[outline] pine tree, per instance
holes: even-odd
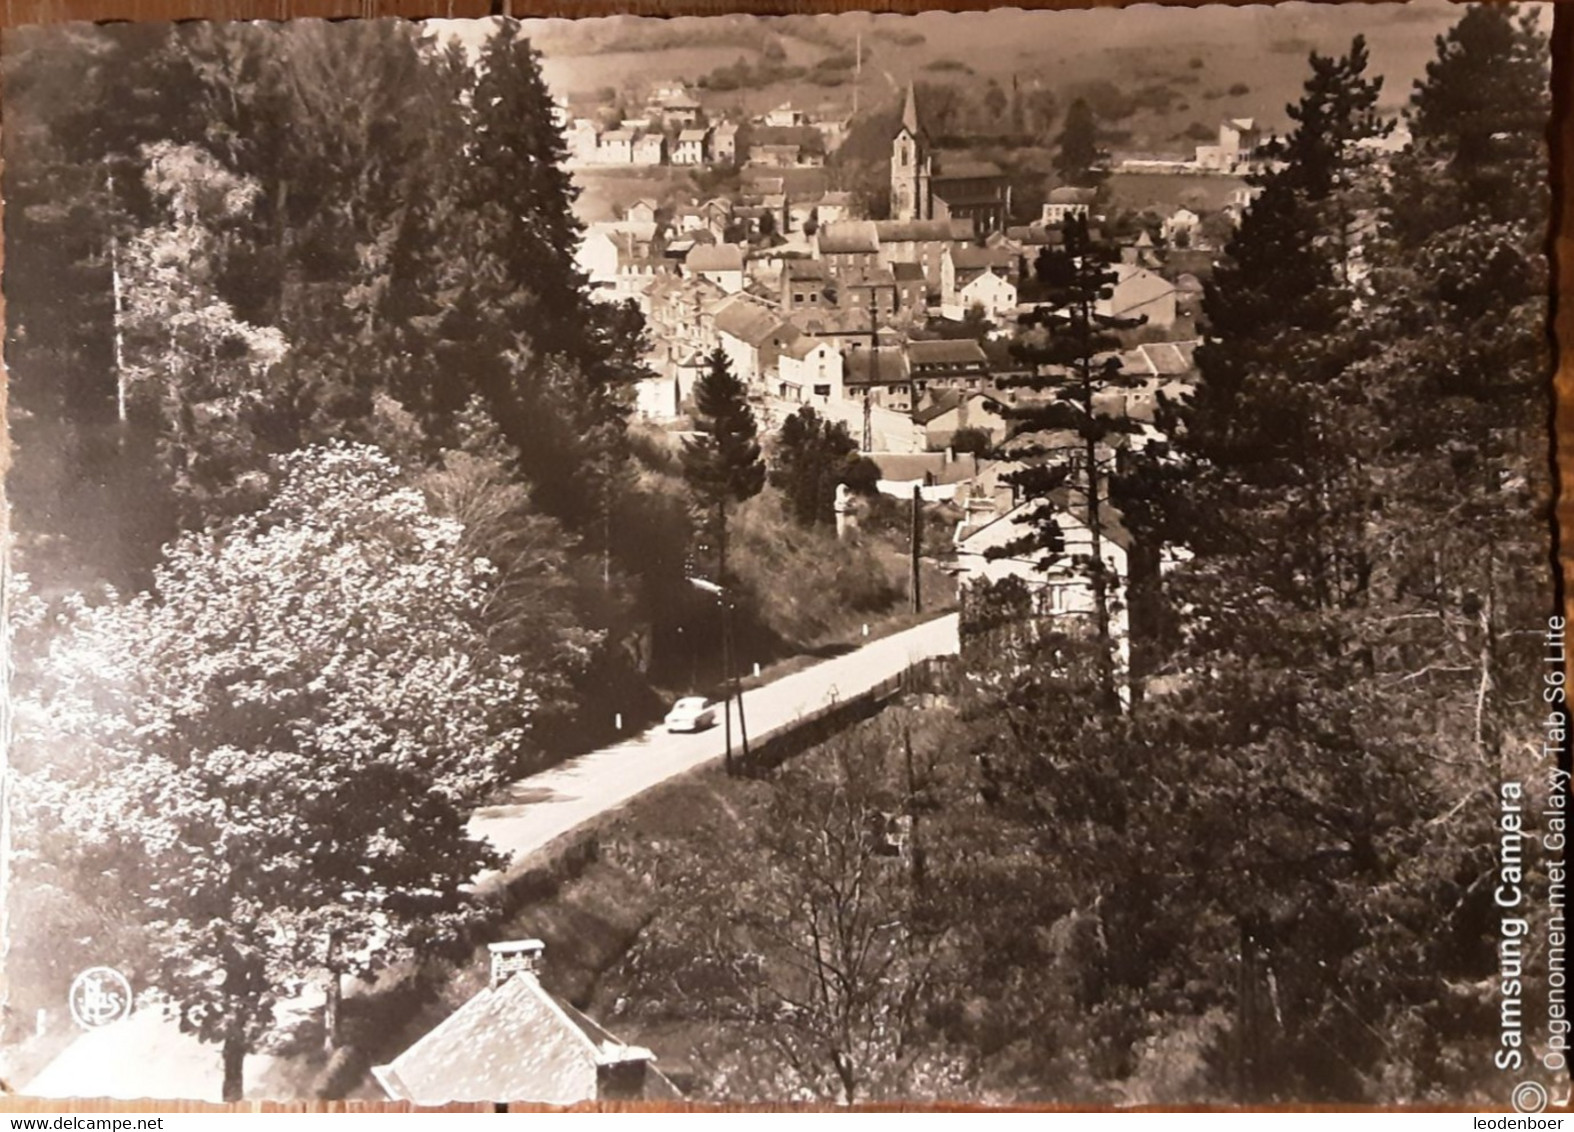
[[[1184,449],[1198,464],[1198,507],[1194,549],[1260,555],[1284,564],[1270,583],[1292,603],[1330,606],[1358,594],[1365,584],[1366,563],[1344,557],[1332,514],[1340,504],[1341,474],[1353,455],[1340,447],[1361,438],[1349,423],[1360,402],[1335,391],[1362,347],[1339,333],[1359,289],[1350,225],[1369,190],[1354,143],[1385,128],[1373,112],[1381,81],[1364,79],[1365,44],[1358,36],[1346,57],[1311,56],[1312,73],[1301,101],[1288,110],[1297,127],[1278,149],[1282,167],[1255,179],[1258,191],[1203,298],[1207,332],[1198,353],[1199,393],[1186,416]],[[1329,407],[1350,401],[1336,427]],[[1286,497],[1300,505],[1292,518],[1282,512]]]
[[[1062,130],[1057,139],[1054,167],[1064,185],[1085,188],[1099,188],[1108,177],[1107,163],[1108,156],[1100,147],[1097,121],[1091,107],[1085,99],[1078,98],[1069,106]]]
[[[759,494],[766,482],[766,468],[757,438],[757,425],[742,381],[735,376],[725,352],[718,347],[709,357],[707,371],[696,383],[694,396],[701,436],[686,441],[682,456],[683,473],[704,528],[714,537],[717,551],[715,584],[721,587],[724,610],[730,610],[733,601],[727,565],[729,508]],[[730,648],[728,629],[724,628],[724,649]],[[735,689],[728,688],[728,711]]]
[[[1064,539],[1054,511],[1067,508],[1090,529],[1091,553],[1075,566],[1087,576],[1093,594],[1096,639],[1100,650],[1099,687],[1104,706],[1111,709],[1120,703],[1116,657],[1122,643],[1113,638],[1111,608],[1120,582],[1110,576],[1105,547],[1120,518],[1108,494],[1117,451],[1137,427],[1122,415],[1107,413],[1100,395],[1133,387],[1141,382],[1121,368],[1118,331],[1134,328],[1143,321],[1100,312],[1118,276],[1113,267],[1120,257],[1117,247],[1095,240],[1085,216],[1073,216],[1064,223],[1062,246],[1044,249],[1035,267],[1046,301],[1022,321],[1030,331],[1012,344],[1012,351],[1032,375],[1001,380],[1001,387],[1027,389],[1032,395],[1004,413],[1013,423],[1012,455],[1029,464],[1004,478],[1034,506],[1021,520],[1028,531],[999,551],[1001,556],[1039,554],[1038,569],[1050,570],[1064,552]],[[1055,443],[1055,433],[1070,432],[1074,438],[1069,457],[1065,446]]]
[[[1524,218],[1523,201],[1546,196],[1546,148],[1544,138],[1548,92],[1547,38],[1537,27],[1536,12],[1520,13],[1514,5],[1473,5],[1450,31],[1437,39],[1438,57],[1428,64],[1425,78],[1417,81],[1408,115],[1412,144],[1396,164],[1394,197],[1403,204],[1390,210],[1390,220],[1398,237],[1413,245],[1431,234],[1467,221],[1513,222]]]

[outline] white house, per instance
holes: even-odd
[[[1094,556],[1094,541],[1079,490],[1066,487],[1044,499],[1029,500],[999,514],[988,513],[960,522],[954,539],[960,580],[965,584],[992,583],[1013,577],[1027,585],[1043,615],[1093,619],[1096,614],[1093,584],[1083,563]],[[1129,671],[1130,623],[1125,591],[1128,582],[1131,538],[1114,510],[1107,506],[1101,509],[1099,553],[1106,570],[1106,605],[1110,615],[1110,632],[1116,641],[1122,697],[1129,699],[1129,686],[1124,678]],[[1023,520],[1040,515],[1045,509],[1061,532],[1065,550],[1046,571],[1039,569],[1039,554],[1027,553],[1002,557],[990,556],[1024,534]]]
[[[1009,277],[1016,257],[1006,248],[981,248],[959,244],[946,247],[941,256],[941,304],[943,317],[960,320],[973,305],[980,304],[992,320],[999,321],[1014,313],[1017,305],[1017,288]]]
[[[1224,120],[1219,127],[1216,144],[1196,146],[1194,165],[1212,171],[1232,172],[1252,164],[1265,140],[1262,128],[1251,117]]]
[[[621,128],[602,133],[597,151],[597,162],[603,164],[631,164],[633,160],[633,147],[635,139],[635,131]]]
[[[592,288],[610,288],[617,283],[620,254],[618,234],[614,225],[592,224],[587,227],[576,254],[576,267],[587,276]]]
[[[1018,293],[1016,285],[1002,275],[991,271],[983,271],[977,273],[957,290],[954,304],[943,311],[948,318],[961,319],[975,307],[981,307],[988,318],[997,323],[1004,321],[1015,313],[1018,303]]]
[[[686,128],[679,133],[672,153],[672,164],[677,165],[701,165],[707,161],[707,143],[709,135],[705,128]]]
[[[1177,209],[1162,221],[1161,234],[1166,243],[1175,244],[1178,238],[1183,238],[1183,242],[1188,243],[1195,238],[1201,222],[1200,215],[1183,206]]]
[[[633,164],[652,166],[665,164],[666,158],[666,139],[660,132],[652,132],[639,135],[632,145],[631,160]]]
[[[1177,291],[1174,285],[1156,273],[1137,265],[1122,263],[1112,267],[1118,276],[1109,298],[1098,300],[1096,312],[1105,317],[1128,318],[1145,317],[1149,326],[1164,328],[1172,326],[1177,319]]]
[[[720,348],[726,353],[734,374],[746,384],[755,385],[767,381],[776,371],[783,344],[796,337],[796,331],[781,319],[772,307],[749,295],[733,294],[719,303],[711,313]]]
[[[785,400],[822,405],[843,399],[844,364],[842,354],[832,339],[801,334],[782,348],[778,361],[778,395]]]
[[[702,277],[714,282],[729,294],[735,294],[743,290],[745,285],[745,259],[743,249],[737,244],[697,245],[684,259],[683,274],[687,277]]]
[[[655,224],[657,219],[658,206],[656,201],[646,198],[642,198],[629,205],[625,212],[625,220],[631,224]]]
[[[795,127],[807,124],[808,116],[805,111],[793,107],[791,103],[787,102],[768,112],[763,119],[763,124],[768,127]]]
[[[737,159],[736,140],[739,128],[735,123],[723,122],[714,129],[712,136],[712,157],[715,162],[722,164],[735,164]]]
[[[1097,197],[1096,189],[1064,186],[1054,189],[1049,193],[1041,215],[1041,223],[1047,226],[1057,226],[1069,217],[1076,216],[1088,217]]]

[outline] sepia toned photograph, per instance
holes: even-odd
[[[5,815],[0,825],[0,1080],[23,1098],[674,1105],[1478,1106],[1537,1112],[1570,1096],[1564,919],[1567,711],[1552,524],[1551,5],[1421,3],[837,15],[67,24],[7,29],[1,53],[7,474]]]

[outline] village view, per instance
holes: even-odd
[[[613,1100],[1179,1104],[1500,1102],[1494,836],[1498,779],[1518,776],[1545,802],[1536,630],[1552,609],[1547,412],[1548,16],[1541,7],[1421,5],[600,20],[71,25],[18,30],[4,48],[10,705],[0,1076],[25,1095],[576,1103]]]

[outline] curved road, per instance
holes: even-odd
[[[514,863],[576,827],[618,807],[655,786],[685,772],[719,762],[724,757],[725,735],[719,719],[717,726],[703,732],[670,734],[658,726],[636,738],[586,754],[511,785],[496,804],[477,809],[468,826],[473,835],[487,838]],[[744,693],[744,708],[752,743],[835,701],[866,692],[919,660],[958,652],[958,616],[953,613],[872,642],[842,656],[831,658]]]

